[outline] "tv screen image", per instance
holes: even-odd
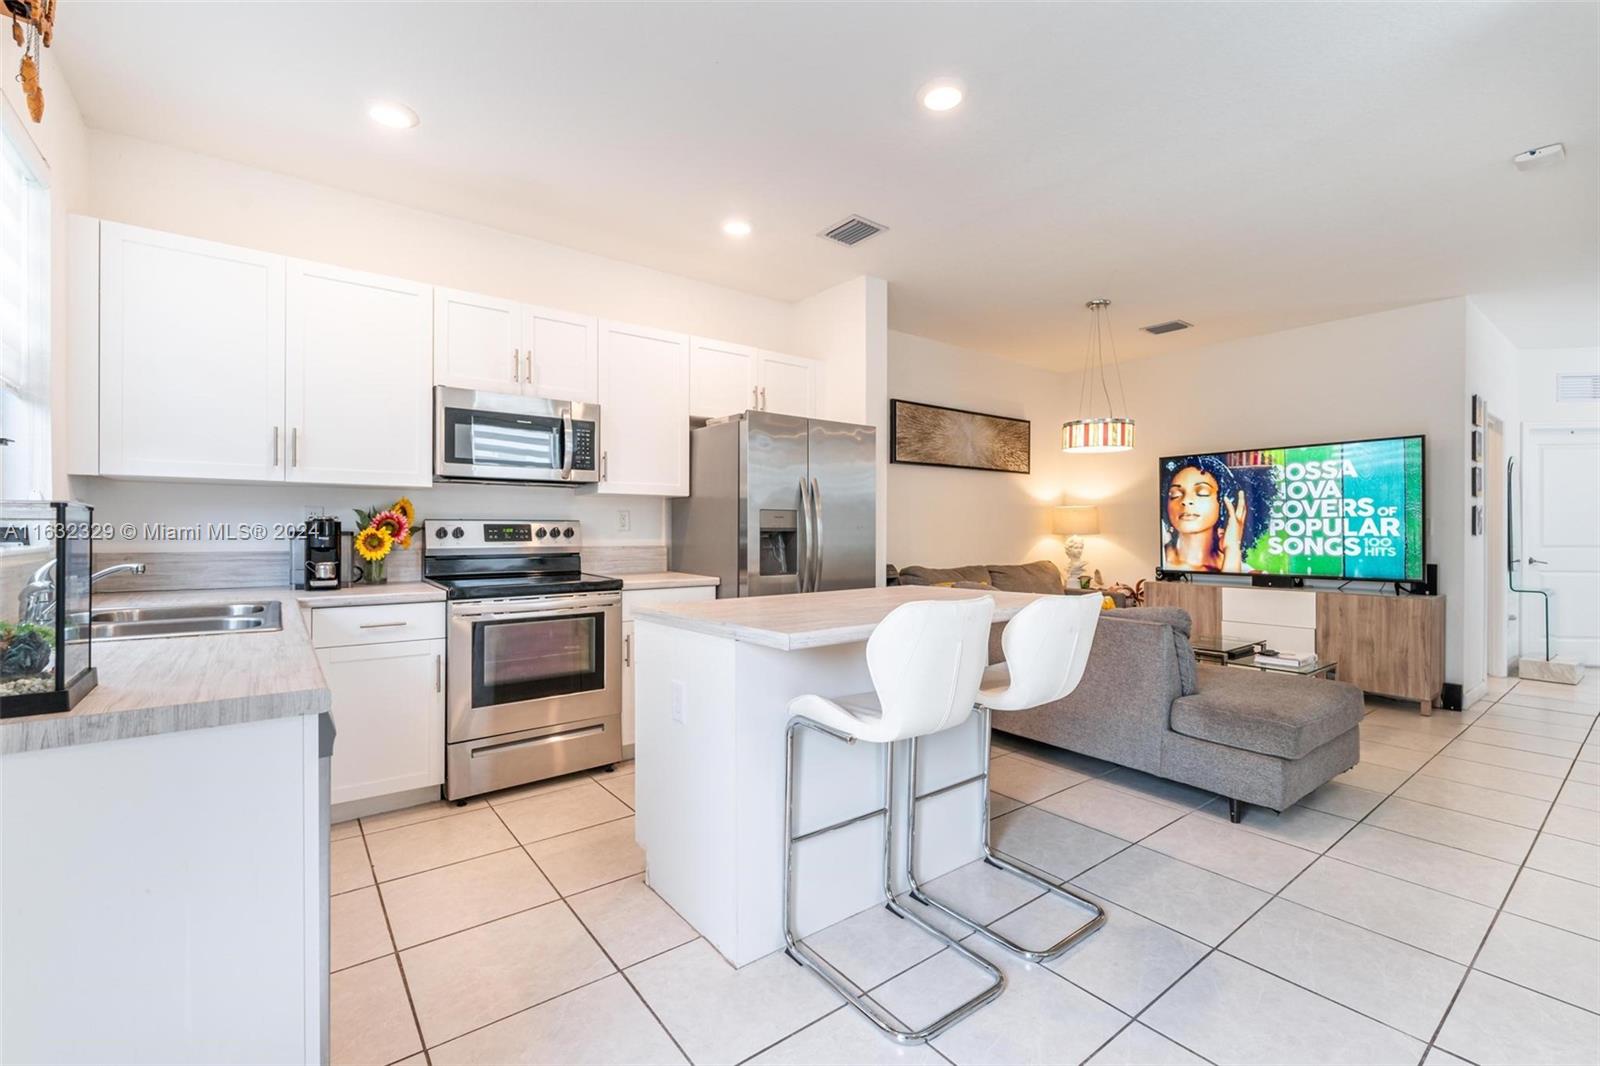
[[[1325,444],[1168,457],[1160,459],[1161,567],[1169,571],[1196,573],[1256,573],[1382,581],[1422,581],[1424,568],[1423,437],[1409,436]]]

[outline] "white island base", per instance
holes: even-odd
[[[635,630],[637,840],[645,851],[647,882],[736,967],[783,948],[782,893],[785,747],[789,700],[807,692],[836,696],[871,690],[864,640],[892,608],[915,599],[971,598],[984,592],[902,587],[664,606],[638,615]],[[796,850],[794,898],[798,929],[804,936],[882,902],[881,819],[869,819],[801,843]],[[863,814],[882,805],[881,748],[865,742],[847,746],[810,730],[798,737],[796,805],[797,834]],[[920,802],[918,879],[935,877],[980,857],[981,783],[974,782]],[[982,747],[975,718],[960,727],[926,739],[919,751],[924,794],[980,772]],[[995,619],[1004,622],[1035,597],[999,591]],[[906,755],[901,749],[895,759],[896,820],[902,826]],[[897,891],[904,891],[902,838],[894,846]]]

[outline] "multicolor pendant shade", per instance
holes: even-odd
[[[1072,453],[1105,453],[1132,450],[1135,437],[1135,422],[1126,414],[1127,406],[1109,320],[1109,299],[1098,299],[1087,302],[1093,321],[1086,345],[1086,355],[1080,397],[1080,418],[1064,422],[1062,429],[1062,451]],[[1123,415],[1118,414],[1109,390],[1105,362],[1105,347],[1110,340],[1111,362],[1116,374]],[[1104,417],[1095,417],[1096,392],[1104,397],[1106,412]]]

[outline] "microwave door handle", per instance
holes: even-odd
[[[814,477],[811,481],[813,506],[812,513],[813,519],[812,552],[813,556],[812,573],[813,591],[820,591],[824,559],[823,532],[823,503],[819,481]]]
[[[570,407],[562,411],[563,441],[563,457],[562,480],[570,480],[573,472],[575,437],[573,422]]]

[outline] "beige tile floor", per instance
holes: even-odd
[[[1101,899],[1111,916],[1105,927],[1049,966],[1024,965],[973,939],[1008,975],[1003,996],[926,1047],[899,1049],[780,953],[735,971],[642,883],[643,857],[633,840],[631,769],[566,777],[455,807],[437,803],[333,827],[331,1028],[333,1063],[1323,1063],[1597,1063],[1600,1046],[1600,680],[1578,687],[1492,681],[1490,697],[1467,711],[1422,718],[1400,706],[1373,700],[1363,726],[1364,762],[1281,815],[1257,809],[1234,826],[1212,795],[1017,739],[997,737],[993,833],[998,848]],[[812,937],[811,944],[909,1024],[941,1013],[972,987],[973,969],[876,907]],[[1067,906],[977,863],[939,879],[938,892],[1017,937],[1046,940],[1075,917]]]

